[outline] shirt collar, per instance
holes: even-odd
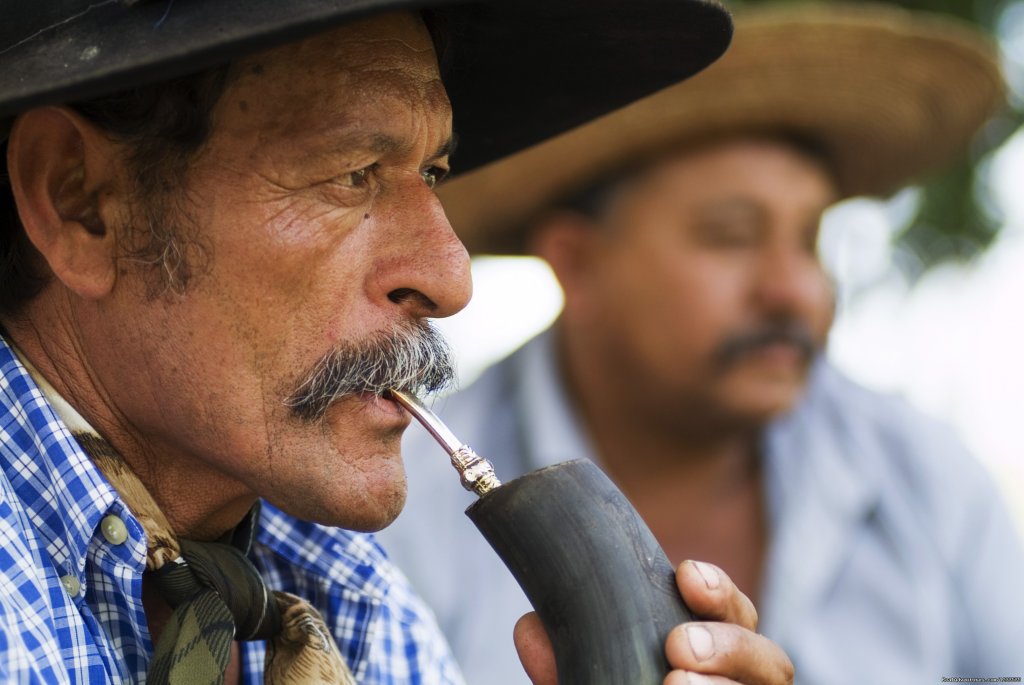
[[[28,369],[4,338],[0,336],[0,421],[5,439],[0,442],[0,468],[20,501],[57,569],[62,573],[79,573],[83,572],[88,547],[102,518],[120,498],[73,438],[65,422],[49,401]],[[61,399],[69,413],[69,420],[83,420],[74,410]]]

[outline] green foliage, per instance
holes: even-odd
[[[968,159],[928,180],[922,188],[919,210],[907,225],[901,228],[895,237],[898,251],[914,254],[914,259],[900,261],[910,277],[916,277],[928,269],[948,261],[967,261],[979,255],[993,242],[1001,227],[1001,218],[986,211],[980,199],[985,190],[978,187],[978,166],[984,154],[1002,143],[1024,123],[1024,112],[1018,102],[984,131],[974,152]],[[1024,0],[887,0],[891,4],[908,8],[950,15],[975,24],[994,36],[999,20],[1006,8]],[[761,4],[765,2],[820,3],[851,0],[748,0],[730,4]]]

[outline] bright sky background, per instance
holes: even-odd
[[[1024,258],[1024,136],[1020,133],[993,155],[988,165],[988,187],[993,201],[1007,219],[997,243],[975,264],[936,268],[911,288],[893,265],[890,236],[913,209],[916,193],[908,191],[887,202],[855,200],[836,207],[825,218],[821,242],[823,258],[840,281],[840,307],[828,352],[837,365],[868,387],[902,395],[919,408],[954,425],[968,446],[994,472],[1024,528]],[[450,340],[459,359],[461,384],[468,384],[486,366],[498,360],[553,321],[561,306],[561,292],[545,264],[529,258],[480,258],[474,261],[474,297],[468,308],[453,318],[436,322]]]

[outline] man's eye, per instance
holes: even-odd
[[[428,187],[433,188],[445,178],[448,174],[450,170],[437,166],[432,166],[425,169],[421,172],[421,176]]]
[[[339,178],[339,182],[341,185],[354,188],[360,188],[368,185],[372,173],[377,165],[371,165],[362,169],[345,174]]]

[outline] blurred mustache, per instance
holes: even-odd
[[[818,345],[814,336],[806,325],[796,321],[781,321],[767,323],[752,330],[739,333],[729,337],[717,348],[713,356],[714,365],[719,369],[728,368],[750,354],[771,346],[781,344],[791,346],[800,352],[805,362],[809,362],[818,351]]]
[[[293,415],[307,422],[322,420],[332,403],[348,395],[362,393],[382,395],[391,387],[414,395],[439,391],[453,384],[455,377],[455,364],[451,349],[440,333],[428,322],[423,321],[406,325],[392,332],[376,336],[368,340],[340,345],[324,355],[296,385],[296,389],[285,400]]]

